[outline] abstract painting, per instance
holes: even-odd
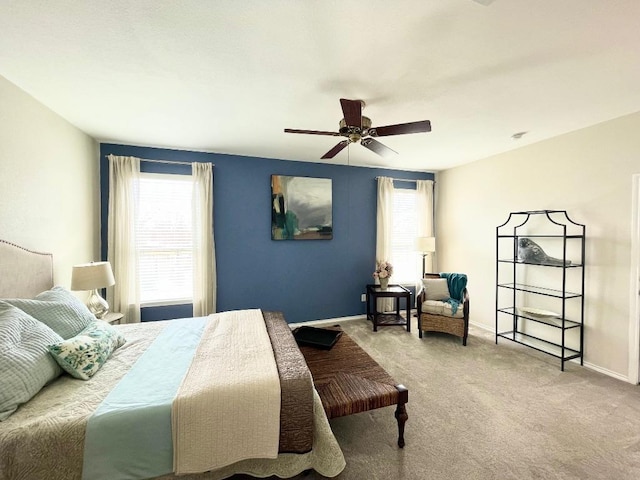
[[[324,178],[300,177],[277,175],[271,175],[272,203],[272,223],[271,234],[273,240],[298,240],[331,239],[333,235],[332,222],[332,180]]]

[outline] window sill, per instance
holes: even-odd
[[[149,302],[145,302],[140,304],[141,308],[152,307],[159,307],[179,305],[183,305],[192,304],[193,300],[190,298],[184,298],[186,299],[166,300]]]

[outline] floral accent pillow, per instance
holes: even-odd
[[[76,336],[69,339],[49,346],[49,351],[58,364],[67,372],[77,379],[88,380],[97,373],[100,368],[104,365],[114,350],[123,345],[127,341],[120,332],[108,323],[101,320],[96,320]]]

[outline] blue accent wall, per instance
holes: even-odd
[[[376,220],[376,176],[388,176],[400,179],[433,179],[433,174],[428,173],[303,162],[219,154],[111,144],[100,144],[102,258],[106,260],[108,192],[108,154],[169,161],[210,162],[214,163],[214,225],[218,284],[217,311],[252,308],[282,311],[289,323],[365,314],[365,304],[359,301],[367,283],[371,283],[375,262]],[[271,241],[271,174],[328,178],[332,179],[333,201],[333,240]],[[143,308],[143,320],[185,317],[189,306]],[[190,166],[142,163],[142,170],[169,173],[190,173]],[[398,187],[407,187],[406,182],[398,182]]]

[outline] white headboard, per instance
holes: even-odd
[[[53,286],[53,261],[52,254],[35,252],[0,239],[0,298],[32,298]]]

